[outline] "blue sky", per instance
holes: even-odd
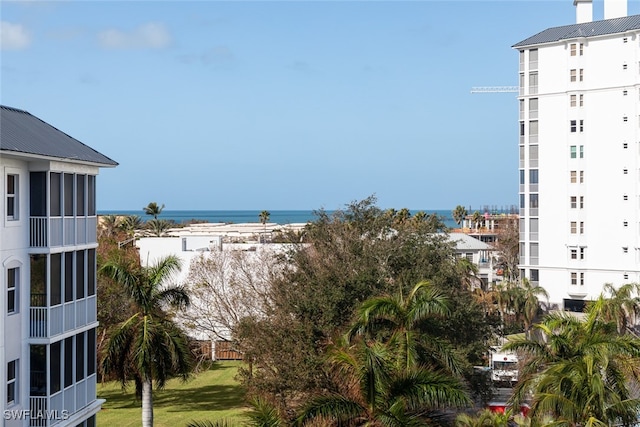
[[[449,209],[458,204],[478,208],[485,205],[506,206],[518,203],[517,94],[469,94],[472,86],[517,85],[518,54],[510,46],[546,28],[576,22],[573,0],[553,1],[109,1],[49,2],[4,0],[0,3],[1,35],[0,103],[26,110],[117,161],[118,168],[100,170],[98,209],[139,209],[150,201],[166,204],[167,209],[333,209],[374,194],[383,208]],[[594,19],[602,18],[602,3],[594,1]],[[638,1],[629,2],[629,14],[639,13]]]

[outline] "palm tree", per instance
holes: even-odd
[[[394,222],[399,225],[404,225],[411,217],[411,213],[409,209],[407,208],[403,208],[398,211],[396,215],[395,214]]]
[[[152,219],[147,222],[146,225],[147,232],[153,236],[160,237],[165,236],[167,231],[171,228],[172,223],[170,221],[162,219]]]
[[[455,222],[459,225],[463,222],[466,217],[468,213],[466,209],[461,205],[458,205],[452,212],[452,216]]]
[[[520,380],[515,388],[512,403],[516,406],[523,402],[528,393],[534,394],[530,414],[533,423],[542,422],[544,417],[550,415],[554,420],[554,425],[575,426],[604,426],[616,423],[627,425],[635,420],[640,408],[640,400],[632,390],[638,387],[640,379],[640,341],[628,335],[619,335],[616,330],[616,324],[602,319],[597,310],[591,310],[584,321],[566,313],[548,315],[541,323],[534,326],[539,334],[539,339],[523,338],[513,340],[505,346],[506,350],[522,352],[528,356],[519,373]]]
[[[117,215],[110,214],[106,215],[100,216],[98,224],[99,228],[99,232],[100,236],[113,237],[119,227],[120,221]]]
[[[471,219],[475,226],[476,231],[478,231],[483,220],[483,216],[477,211],[476,210],[473,214]]]
[[[106,347],[102,368],[105,374],[117,376],[124,388],[131,379],[141,386],[142,402],[142,427],[152,427],[153,421],[152,385],[154,380],[158,388],[164,387],[167,379],[173,376],[179,376],[186,380],[192,367],[192,357],[188,345],[188,339],[180,329],[168,316],[166,310],[170,308],[179,309],[189,306],[189,298],[184,286],[164,286],[166,282],[180,269],[180,260],[173,255],[159,260],[156,264],[146,267],[119,259],[107,261],[99,270],[123,286],[124,291],[129,294],[135,306],[135,314],[115,327],[110,333]]]
[[[270,218],[270,212],[266,210],[263,210],[259,215],[259,219],[262,224],[263,224],[264,228],[264,233],[263,242],[265,241],[266,237],[266,225]]]
[[[338,393],[326,394],[313,398],[304,406],[297,419],[298,425],[385,426],[428,426],[433,424],[428,418],[431,411],[454,407],[462,407],[468,404],[469,400],[460,383],[453,376],[429,370],[417,365],[409,369],[399,368],[394,361],[393,350],[381,342],[359,339],[354,345],[347,347],[345,343],[331,350],[330,359],[335,373],[341,379],[338,383],[342,389]]]
[[[161,207],[155,202],[151,202],[145,207],[143,207],[143,211],[144,211],[146,215],[151,215],[155,220],[160,215],[165,206],[163,203]]]
[[[599,298],[593,305],[593,310],[597,310],[604,320],[609,321],[615,321],[619,333],[624,333],[630,325],[636,324],[637,318],[640,312],[640,284],[630,283],[623,285],[617,289],[612,284],[608,283],[604,285],[603,293],[606,297]]]
[[[119,224],[119,228],[132,238],[135,234],[135,232],[143,228],[143,222],[139,215],[128,215],[121,219]]]
[[[449,301],[444,295],[433,288],[428,281],[423,281],[416,284],[406,297],[400,293],[393,296],[374,297],[364,302],[357,312],[357,320],[347,334],[347,339],[351,340],[358,335],[371,339],[379,339],[395,350],[395,358],[399,369],[409,370],[417,364],[427,363],[444,368],[454,373],[460,373],[460,362],[446,343],[422,329],[422,325],[431,318],[449,315]]]

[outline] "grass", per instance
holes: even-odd
[[[199,373],[187,382],[176,379],[169,380],[164,390],[154,390],[153,402],[154,406],[154,427],[182,427],[191,421],[215,421],[224,419],[241,426],[245,420],[242,414],[247,409],[244,403],[244,393],[242,388],[234,378],[241,362],[215,362],[210,370]],[[124,392],[118,382],[98,384],[97,391],[98,398],[107,400],[97,416],[97,427],[137,427],[141,425],[141,403],[135,396],[133,382]]]

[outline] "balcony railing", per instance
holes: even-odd
[[[45,306],[36,306],[33,303],[37,303],[46,302],[46,295],[40,294],[32,294],[32,304],[30,308],[30,313],[29,336],[32,338],[46,338],[55,336],[74,329],[80,327],[90,324],[96,321],[96,295],[92,295],[82,299],[49,307]]]
[[[97,217],[30,217],[30,233],[29,237],[30,247],[51,247],[91,243],[97,242]]]

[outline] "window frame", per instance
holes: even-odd
[[[15,359],[7,363],[6,371],[6,375],[7,380],[6,385],[7,400],[6,402],[8,406],[13,405],[19,403],[18,382],[18,371],[19,359]]]
[[[20,271],[19,267],[6,268],[7,276],[7,314],[11,315],[19,313],[19,296],[18,294],[20,282]],[[13,309],[10,308],[10,305],[13,305]]]
[[[19,201],[20,177],[18,173],[8,172],[5,175],[5,218],[9,221],[18,221],[20,216],[19,207]]]

